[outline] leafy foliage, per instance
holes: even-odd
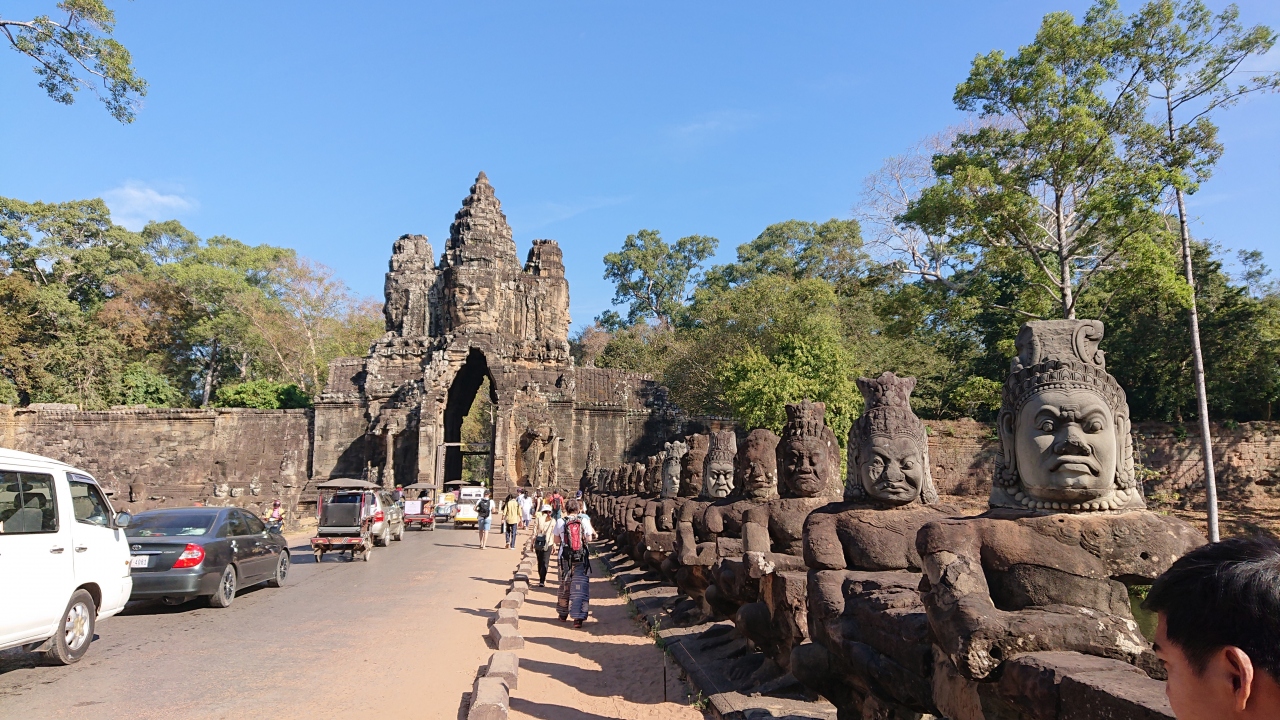
[[[280,381],[296,385],[307,395],[318,395],[324,384],[329,358],[362,353],[383,330],[379,310],[372,302],[353,298],[326,268],[296,257],[291,250],[263,245],[254,247],[221,235],[203,240],[175,221],[151,223],[137,233],[113,224],[105,204],[100,199],[58,203],[34,203],[0,197],[0,315],[0,374],[20,402],[69,402],[93,409],[121,405],[176,406],[209,404],[223,379]]]
[[[103,0],[62,0],[56,7],[67,15],[61,23],[45,15],[36,16],[27,22],[0,17],[0,30],[14,50],[36,61],[34,70],[41,77],[39,84],[54,101],[69,105],[74,103],[76,92],[86,87],[98,95],[113,117],[123,123],[132,123],[142,97],[146,95],[147,83],[135,73],[130,52],[112,37],[116,16]]]
[[[216,394],[215,406],[266,409],[289,409],[306,408],[311,406],[311,399],[296,384],[261,379],[220,387]]]
[[[626,324],[631,325],[650,318],[657,319],[660,325],[666,326],[671,322],[673,315],[685,301],[690,283],[695,280],[694,270],[713,253],[718,243],[715,238],[697,235],[683,237],[673,245],[668,245],[657,231],[643,230],[627,237],[620,251],[607,254],[604,258],[605,279],[614,281],[616,289],[613,305],[628,305]]]

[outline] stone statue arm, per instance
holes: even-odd
[[[842,570],[847,568],[846,555],[837,530],[838,514],[824,511],[811,512],[806,518],[804,525],[804,562],[808,567],[818,570]]]
[[[982,532],[965,521],[945,521],[926,524],[916,537],[924,572],[920,591],[930,626],[938,643],[964,677],[982,681],[999,668],[1003,660],[1017,653],[1064,650],[1123,660],[1136,665],[1150,673],[1159,673],[1158,663],[1132,620],[1091,608],[1067,605],[1048,605],[1007,612],[995,607],[982,564],[984,541]]]
[[[782,553],[773,552],[770,531],[772,513],[769,504],[751,506],[743,515],[742,524],[742,538],[745,564],[750,577],[758,579],[766,575],[777,571],[802,570],[806,567],[802,558]]]
[[[643,521],[643,533],[644,543],[647,550],[660,550],[668,553],[674,545],[674,533],[670,531],[662,531],[658,529],[658,516],[663,510],[661,501],[652,501],[646,504]]]
[[[677,556],[681,564],[689,566],[699,565],[710,566],[714,564],[717,558],[716,551],[716,544],[714,540],[699,543],[695,528],[699,503],[691,501],[686,503],[681,509],[680,520],[677,527]],[[707,508],[706,512],[710,513],[712,508]]]

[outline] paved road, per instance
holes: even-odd
[[[490,653],[483,640],[488,609],[496,605],[517,562],[517,551],[498,548],[479,551],[474,531],[443,529],[433,532],[407,532],[405,541],[377,549],[368,563],[327,558],[317,566],[305,546],[294,547],[294,569],[285,587],[243,589],[229,609],[213,609],[196,602],[174,608],[157,603],[132,603],[123,614],[99,624],[96,639],[84,659],[70,667],[51,666],[40,657],[11,650],[0,653],[0,718],[238,718],[259,716],[273,718],[457,718],[462,695]]]

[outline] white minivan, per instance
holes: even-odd
[[[129,544],[123,530],[130,518],[128,513],[115,514],[104,492],[89,474],[56,460],[12,450],[0,449],[0,585],[0,650],[22,645],[27,651],[45,651],[53,660],[65,664],[76,662],[85,654],[94,636],[95,622],[121,612],[132,591]]]

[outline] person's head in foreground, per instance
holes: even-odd
[[[576,500],[571,499],[566,502],[565,506],[567,514],[577,514],[580,510],[580,506]]]
[[[1224,720],[1232,718],[1255,718],[1280,719],[1280,543],[1267,538],[1237,538],[1203,546],[1182,557],[1154,583],[1142,607],[1159,614],[1154,650],[1168,671],[1166,693],[1178,720]]]

